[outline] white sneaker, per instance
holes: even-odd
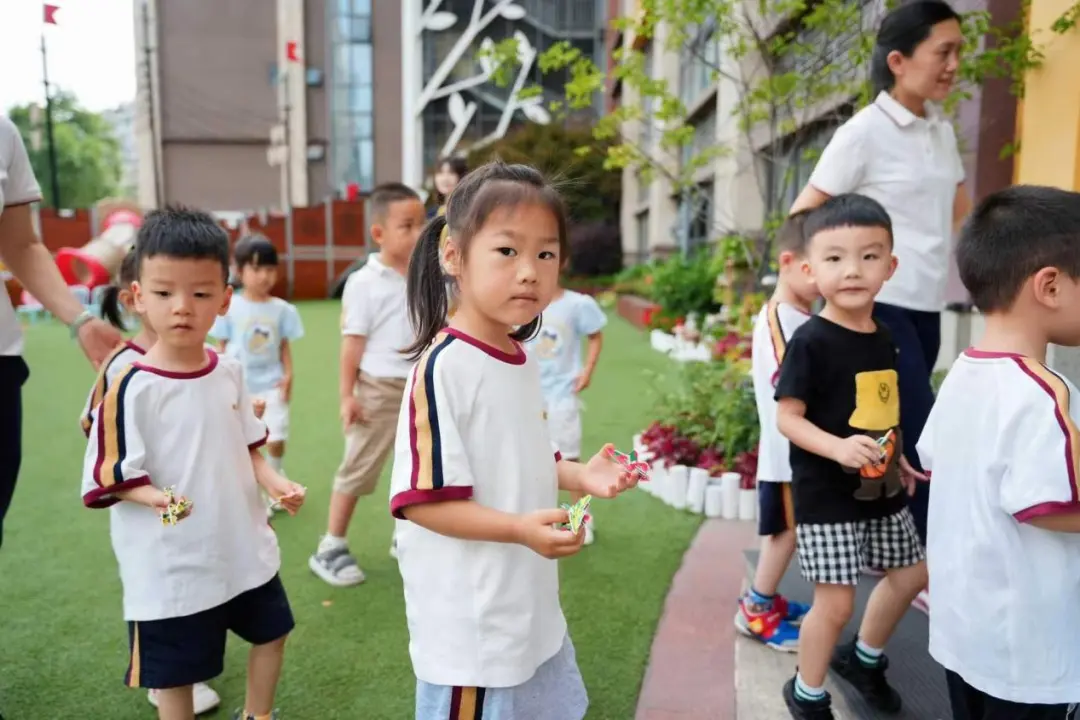
[[[193,702],[194,712],[196,715],[206,713],[216,708],[220,705],[220,698],[218,694],[205,683],[196,683],[193,687]],[[157,690],[152,689],[148,691],[148,699],[151,705],[155,707],[159,706],[157,695]]]
[[[583,544],[588,545],[594,544],[595,536],[591,520],[584,525],[585,537]]]

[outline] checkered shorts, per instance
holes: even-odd
[[[863,568],[883,570],[911,566],[924,559],[925,555],[909,510],[905,508],[895,514],[881,518],[852,522],[825,524],[798,524],[796,528],[797,552],[803,576],[811,583],[856,585]]]

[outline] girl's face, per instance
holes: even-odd
[[[442,163],[435,174],[434,181],[436,190],[445,198],[452,192],[460,180],[460,178],[451,167],[449,163]]]
[[[559,224],[554,214],[545,205],[527,204],[494,211],[470,242],[467,255],[463,258],[456,242],[448,242],[443,260],[457,280],[460,296],[460,312],[474,314],[509,334],[513,327],[526,324],[541,314],[556,293],[561,263]]]
[[[930,35],[916,47],[910,58],[896,50],[889,54],[888,63],[896,80],[896,88],[908,95],[936,102],[943,102],[951,92],[959,64],[963,38],[959,21],[950,19],[933,26]]]

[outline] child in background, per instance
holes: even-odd
[[[344,457],[334,479],[327,530],[309,561],[309,568],[324,581],[338,587],[357,585],[366,579],[347,543],[346,534],[359,497],[373,494],[394,442],[394,435],[406,379],[412,364],[402,356],[401,350],[416,341],[407,313],[405,278],[414,246],[425,223],[424,207],[417,193],[407,186],[391,182],[374,188],[367,204],[372,217],[371,236],[381,251],[368,257],[366,264],[347,279],[342,298],[342,337],[339,377],[340,418],[345,439]]]
[[[227,629],[252,643],[245,710],[234,717],[261,720],[270,718],[286,638],[294,622],[278,573],[280,558],[277,539],[266,521],[257,483],[293,513],[303,502],[304,490],[272,469],[257,449],[266,439],[266,426],[253,415],[241,365],[204,347],[213,320],[228,308],[228,239],[223,229],[206,213],[180,209],[150,212],[140,229],[137,250],[137,280],[133,286],[136,310],[159,335],[142,360],[126,367],[110,386],[93,420],[83,470],[83,501],[89,508],[109,507],[112,544],[120,567],[125,618],[128,622],[131,656],[126,683],[156,689],[160,718],[171,720],[194,717],[192,686],[222,673]],[[172,526],[161,519],[170,505],[166,487],[193,502],[191,513]]]
[[[548,426],[553,441],[565,459],[576,462],[580,459],[582,430],[580,393],[589,386],[602,348],[602,330],[608,319],[594,298],[558,286],[551,302],[544,311],[538,334],[525,346],[538,360]],[[584,544],[589,545],[595,540],[592,517],[586,522]],[[586,358],[583,364],[581,348],[583,339],[587,344]],[[571,493],[572,502],[578,502],[582,498],[581,493]]]
[[[265,402],[263,417],[269,432],[266,450],[269,464],[278,472],[283,472],[283,457],[289,429],[289,407],[293,377],[293,366],[290,343],[304,335],[299,313],[291,303],[271,295],[278,277],[278,258],[276,250],[268,239],[261,235],[248,235],[236,243],[234,259],[242,286],[241,294],[233,296],[227,314],[218,318],[209,334],[220,342],[225,355],[236,359],[242,364],[249,391],[254,399]]]
[[[917,474],[903,457],[895,346],[887,330],[872,319],[875,296],[896,267],[890,218],[878,202],[859,194],[834,196],[808,215],[804,225],[807,247],[805,269],[826,301],[823,311],[805,321],[792,335],[784,356],[775,393],[779,431],[790,440],[797,550],[803,576],[814,585],[813,605],[801,623],[798,673],[782,689],[791,717],[818,720],[832,718],[830,695],[823,688],[829,666],[853,685],[877,711],[899,712],[902,698],[886,681],[883,648],[914,596],[927,585],[924,555],[903,490],[913,494]],[[833,650],[853,611],[855,588],[864,566],[887,572],[872,592],[856,639]]]
[[[1080,194],[1047,187],[1014,186],[985,198],[968,220],[956,248],[960,277],[985,321],[985,330],[975,347],[965,351],[950,368],[916,448],[923,467],[934,475],[929,507],[927,556],[933,599],[929,633],[929,653],[945,668],[953,716],[956,720],[1076,719],[1080,690],[1080,509],[1077,474],[1080,431],[1080,393],[1073,383],[1046,365],[1047,345],[1080,346]]]
[[[418,361],[409,379],[397,429],[390,507],[397,521],[399,563],[404,585],[410,654],[417,679],[415,718],[425,720],[467,716],[496,720],[581,720],[589,705],[559,600],[557,559],[580,551],[585,534],[554,526],[568,521],[568,512],[557,507],[559,489],[611,498],[635,482],[601,451],[585,465],[561,459],[550,443],[537,365],[520,345],[538,330],[541,313],[557,290],[562,257],[566,251],[566,220],[562,200],[533,167],[491,162],[467,175],[450,196],[445,215],[430,221],[418,243],[409,268],[408,301],[418,338],[407,351]],[[447,327],[448,281],[458,308]]]
[[[776,239],[778,278],[773,295],[757,317],[752,339],[752,375],[760,428],[757,480],[761,549],[752,585],[740,600],[735,618],[735,627],[741,633],[759,640],[772,649],[788,652],[797,652],[799,635],[798,625],[809,610],[806,605],[789,601],[776,591],[795,551],[795,524],[791,482],[790,445],[777,427],[774,394],[787,343],[796,329],[810,318],[811,306],[818,296],[817,287],[802,270],[807,243],[802,230],[807,212],[800,212],[788,218],[779,230]]]
[[[119,374],[133,363],[142,359],[146,352],[156,341],[156,335],[145,319],[135,311],[134,298],[131,286],[137,279],[138,264],[137,255],[134,248],[122,260],[116,284],[106,287],[101,306],[103,317],[122,332],[127,332],[123,317],[125,313],[139,315],[141,327],[135,337],[118,346],[102,364],[81,416],[81,424],[84,434],[89,435],[93,420],[93,413],[99,407],[109,388]],[[193,685],[193,707],[196,715],[211,711],[220,705],[220,696],[204,682]],[[148,689],[148,699],[155,708],[158,704],[158,689]]]

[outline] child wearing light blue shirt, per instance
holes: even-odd
[[[267,452],[269,463],[280,472],[289,428],[289,404],[292,382],[292,360],[290,342],[303,336],[303,329],[299,314],[293,305],[270,294],[277,280],[277,253],[271,242],[262,235],[244,237],[238,242],[234,253],[242,290],[233,296],[227,314],[218,318],[210,332],[211,336],[219,341],[225,354],[242,362],[247,388],[252,396],[265,402],[264,421],[268,429]]]
[[[570,460],[577,460],[581,455],[581,439],[582,429],[579,395],[590,383],[602,346],[602,330],[607,321],[607,317],[596,301],[588,295],[560,288],[556,296],[544,311],[539,333],[527,343],[527,349],[538,359],[549,430],[554,443],[563,457]],[[591,520],[586,524],[585,544],[591,544],[594,536]],[[583,360],[582,341],[586,340],[587,349]]]

